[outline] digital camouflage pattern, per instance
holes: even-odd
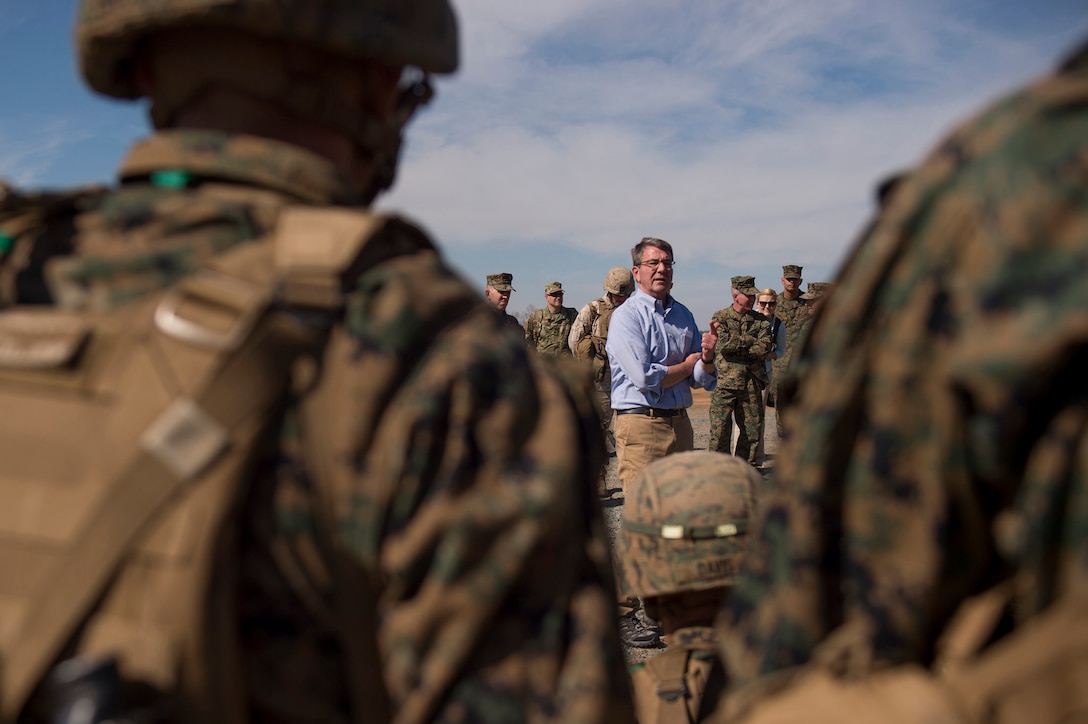
[[[560,311],[554,313],[546,309],[536,309],[528,317],[525,324],[525,338],[536,351],[542,354],[550,356],[571,356],[571,351],[567,344],[573,323],[578,313],[573,308],[561,307]]]
[[[732,584],[742,559],[760,477],[751,467],[736,457],[707,451],[688,451],[665,456],[642,469],[627,487],[621,529],[616,544],[619,581],[623,595],[645,597],[704,590]]]
[[[422,251],[378,264],[360,277],[347,303],[345,354],[327,359],[325,375],[336,387],[337,438],[326,461],[341,486],[330,494],[340,543],[380,587],[375,593],[384,680],[399,721],[631,721],[632,714],[618,638],[607,540],[592,485],[602,461],[598,425],[585,385],[566,369],[527,351],[520,335],[508,331],[479,293],[456,276],[434,251]],[[17,276],[20,283],[46,278],[55,302],[70,308],[109,308],[163,288],[219,253],[270,232],[285,204],[327,205],[342,197],[344,186],[328,162],[286,143],[208,131],[163,132],[136,146],[121,168],[121,184],[107,194],[88,194],[35,238],[34,261]],[[289,399],[278,441],[259,463],[238,528],[240,641],[222,641],[223,649],[239,648],[253,719],[345,720],[342,663],[321,612],[340,586],[314,544],[313,490],[296,399]],[[5,254],[0,269],[17,262],[25,255]]]
[[[101,93],[122,99],[142,96],[134,75],[136,51],[147,36],[163,30],[187,26],[243,29],[250,33],[308,44],[346,58],[379,59],[391,66],[415,66],[429,72],[449,73],[458,66],[457,22],[448,0],[369,0],[363,4],[355,0],[311,0],[285,3],[280,0],[82,0],[76,26],[76,44],[81,70],[90,87]]]
[[[770,321],[754,311],[738,312],[731,306],[714,313],[712,320],[720,325],[715,357],[718,381],[712,396],[709,410],[710,428],[709,450],[726,453],[731,452],[732,432],[735,416],[739,429],[739,436],[734,454],[754,465],[764,411],[762,401],[762,391],[767,383],[765,361],[772,348]]]
[[[667,651],[631,668],[638,720],[642,724],[667,724],[699,721],[704,695],[708,696],[711,708],[724,683],[708,614],[704,627],[691,619],[691,605],[706,607],[706,602],[696,603],[691,594],[706,592],[715,603],[722,590],[733,583],[745,549],[749,522],[754,514],[759,474],[737,457],[706,451],[689,451],[666,456],[645,467],[627,487],[623,518],[616,548],[622,594],[646,598],[647,607],[667,604],[672,610],[685,609],[684,625],[668,632]],[[708,693],[708,684],[712,678],[718,683]],[[718,676],[710,677],[716,667]]]
[[[790,402],[788,393],[793,363],[796,353],[802,346],[810,320],[808,309],[800,298],[792,300],[780,292],[777,299],[776,316],[785,324],[786,336],[786,354],[772,361],[772,379],[774,403],[776,414],[776,427],[780,438],[785,437],[784,420]]]
[[[509,291],[512,292],[517,290],[512,287],[513,279],[513,274],[502,272],[487,275],[487,285],[499,291],[505,292]]]
[[[962,600],[1018,573],[1016,599],[1007,625],[1016,629],[1088,579],[1088,396],[1083,380],[1088,352],[1088,50],[1085,46],[1063,69],[1002,100],[952,133],[907,177],[856,248],[815,322],[798,365],[801,382],[793,419],[804,421],[782,445],[772,486],[763,496],[750,552],[723,622],[723,651],[731,673],[743,684],[807,662],[819,642],[844,622],[854,623],[877,661],[932,663],[936,639]]]
[[[802,301],[819,299],[825,294],[831,291],[833,284],[825,282],[810,282],[807,291],[799,297]]]

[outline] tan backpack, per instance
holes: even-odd
[[[610,379],[610,368],[605,347],[611,316],[615,310],[614,306],[601,304],[599,300],[595,300],[589,303],[594,312],[593,317],[589,322],[590,333],[585,335],[578,343],[577,349],[572,351],[579,359],[587,359],[591,361],[594,381],[607,383]]]
[[[237,676],[231,560],[221,549],[237,519],[252,456],[279,424],[277,414],[303,360],[319,369],[328,347],[346,343],[338,326],[345,286],[366,269],[398,255],[431,248],[424,235],[400,220],[355,211],[299,207],[284,209],[272,238],[241,244],[164,293],[109,311],[72,313],[49,307],[14,307],[0,313],[0,629],[0,722],[14,722],[37,686],[60,658],[114,656],[124,676],[147,682],[185,703],[186,719],[241,721],[246,717]],[[326,516],[323,543],[337,582],[336,619],[357,720],[380,721],[389,717],[373,637],[372,600],[333,541]],[[303,417],[319,426],[330,416],[319,413],[322,395],[314,395]],[[314,470],[316,487],[328,489],[321,470]]]
[[[841,724],[883,722],[898,724],[1074,724],[1088,722],[1088,590],[1067,593],[1041,614],[984,649],[1010,599],[1011,586],[1002,586],[965,603],[942,637],[939,658],[932,671],[911,664],[879,670],[853,678],[833,675],[827,660],[818,660],[800,674],[781,695],[762,699],[749,709],[742,696],[734,696],[716,712],[716,721],[750,724],[785,724],[792,721],[808,724]],[[850,639],[849,629],[839,629],[839,641]]]

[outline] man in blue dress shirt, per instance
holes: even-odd
[[[632,249],[633,273],[637,286],[629,300],[613,313],[606,345],[611,371],[611,401],[616,414],[615,433],[619,480],[625,493],[628,484],[644,466],[668,454],[693,449],[693,431],[686,409],[692,405],[691,388],[698,386],[711,392],[717,381],[714,356],[718,335],[716,322],[702,335],[691,312],[669,294],[673,284],[673,252],[670,243],[657,238],[645,237]]]

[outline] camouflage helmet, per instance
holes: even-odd
[[[607,292],[618,295],[630,296],[634,289],[634,280],[630,268],[618,266],[610,269],[605,278],[603,284],[603,289]]]
[[[617,547],[619,585],[623,595],[644,597],[703,590],[732,585],[746,545],[746,535],[753,512],[755,492],[761,481],[759,474],[745,461],[734,456],[708,451],[690,451],[667,456],[645,467],[627,488],[623,519]]]
[[[134,62],[140,42],[159,31],[184,27],[239,29],[266,38],[294,41],[348,58],[377,59],[393,66],[415,66],[427,72],[445,73],[454,71],[458,64],[457,26],[453,10],[447,0],[81,0],[75,35],[80,66],[87,83],[98,92],[118,98],[138,98],[141,94],[134,77]]]

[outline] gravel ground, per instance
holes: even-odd
[[[609,461],[607,474],[609,487],[612,491],[613,498],[602,501],[603,512],[610,539],[614,540],[618,532],[623,511],[623,500],[616,471],[616,458],[612,457]],[[697,389],[693,394],[693,406],[688,410],[693,429],[695,449],[706,449],[709,441],[709,424],[708,413],[710,393]],[[776,430],[775,415],[773,408],[768,408],[765,425],[765,443],[766,467],[773,467],[778,445],[778,438]],[[665,648],[651,649],[625,648],[625,655],[629,664],[651,657],[661,652]]]

